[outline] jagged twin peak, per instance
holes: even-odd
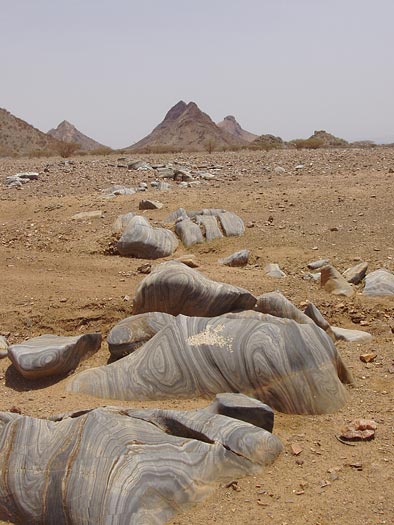
[[[164,119],[151,133],[141,140],[127,149],[135,151],[190,151],[217,150],[246,145],[246,140],[223,129],[216,125],[208,115],[200,110],[196,103],[192,102],[187,103],[180,101],[168,111]]]
[[[216,125],[223,130],[247,142],[251,142],[257,138],[258,136],[243,129],[237,121],[234,116],[230,115],[223,118],[225,119]]]
[[[106,147],[100,143],[85,135],[81,132],[72,124],[65,120],[64,120],[54,129],[49,130],[48,134],[57,139],[66,142],[74,143],[80,146],[81,150],[91,151],[99,148]]]

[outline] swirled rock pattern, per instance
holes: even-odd
[[[229,311],[254,309],[256,298],[246,290],[231,285],[210,280],[199,272],[177,261],[169,261],[159,265],[141,282],[136,291],[133,304],[133,314],[148,312],[164,312],[174,315],[183,314],[191,316],[215,316]]]
[[[126,400],[141,399],[188,398],[198,396],[211,397],[220,392],[240,392],[251,395],[278,410],[289,413],[312,414],[332,412],[342,406],[346,398],[346,389],[342,383],[351,381],[350,376],[329,336],[312,322],[308,324],[299,324],[291,320],[266,316],[265,322],[255,318],[222,316],[211,318],[187,317],[180,315],[132,354],[112,364],[83,372],[74,377],[68,385],[68,389],[75,392],[82,392],[99,397]]]
[[[362,294],[373,296],[387,296],[394,295],[394,273],[382,268],[368,274],[365,279],[365,286]]]
[[[263,429],[246,422],[205,410],[186,412],[154,410],[138,410],[109,407],[91,410],[49,420],[36,419],[11,413],[0,413],[0,519],[25,524],[43,523],[63,525],[140,525],[165,523],[184,505],[200,501],[210,493],[219,482],[227,482],[237,477],[259,472],[263,466],[271,464],[283,448],[277,437]]]
[[[169,230],[162,228],[153,228],[145,218],[140,216],[133,216],[127,223],[120,239],[117,244],[117,248],[120,254],[126,256],[131,256],[139,258],[154,259],[171,255],[176,249],[178,245],[178,241],[175,235]]]
[[[107,337],[107,341],[111,355],[117,358],[122,357],[134,351],[151,338],[167,324],[173,321],[174,317],[172,315],[160,312],[150,312],[137,315],[131,316],[121,321],[112,328]]]
[[[31,339],[20,344],[11,345],[8,350],[8,355],[10,359],[19,372],[27,379],[37,379],[43,377],[49,377],[59,375],[64,375],[76,368],[80,361],[98,350],[100,347],[102,339],[101,334],[96,333],[77,336],[59,336],[47,334]]]
[[[284,295],[279,292],[268,292],[270,293],[263,294],[257,298],[255,309],[259,312],[282,318],[291,319],[301,324],[310,324],[313,322],[311,318],[293,305]]]

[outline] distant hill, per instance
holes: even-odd
[[[163,121],[147,136],[135,144],[125,149],[132,151],[201,151],[211,149],[217,150],[246,145],[246,141],[227,132],[219,128],[206,113],[202,112],[194,102],[185,103],[184,101],[180,101],[168,111]]]
[[[65,120],[54,129],[49,130],[48,135],[65,142],[75,143],[79,146],[81,150],[90,151],[107,147],[80,132],[74,125]]]
[[[243,129],[237,121],[234,116],[230,115],[225,117],[223,121],[217,123],[217,126],[228,133],[237,137],[247,142],[251,142],[258,138],[258,136]]]
[[[286,144],[281,137],[278,137],[271,134],[264,134],[259,136],[248,145],[252,149],[259,149],[263,150],[278,149],[286,147]]]
[[[14,116],[10,112],[5,109],[0,108],[0,156],[21,156],[39,152],[51,154],[55,154],[59,144],[56,139],[37,129],[23,120]]]
[[[329,133],[324,130],[320,130],[318,131],[314,131],[313,135],[308,139],[313,139],[321,141],[322,145],[321,147],[344,147],[350,145],[345,139],[339,138]]]

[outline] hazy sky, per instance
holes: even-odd
[[[394,0],[77,0],[0,0],[0,105],[45,132],[66,118],[84,133],[109,146],[125,147],[139,140],[161,121],[168,109],[181,99],[195,102],[216,121],[232,113],[244,128],[257,134],[272,133],[287,139],[310,136],[315,129],[324,129],[349,140],[365,138],[394,140]]]

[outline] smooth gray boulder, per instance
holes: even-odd
[[[219,262],[221,264],[232,267],[240,267],[244,266],[248,263],[250,252],[250,251],[245,249],[234,253],[225,258],[220,259]]]
[[[212,215],[196,215],[196,222],[198,226],[203,226],[204,231],[206,240],[209,241],[219,238],[222,238],[223,236],[222,232],[220,231],[216,217]]]
[[[226,212],[217,214],[224,232],[225,236],[239,236],[243,235],[245,231],[245,227],[242,219],[235,214],[231,212],[226,211]]]
[[[168,324],[139,349],[115,363],[81,372],[68,383],[68,390],[105,398],[128,400],[210,397],[222,392],[237,392],[246,393],[282,412],[300,414],[314,414],[332,412],[342,407],[347,398],[347,391],[343,383],[351,382],[351,377],[329,336],[312,322],[308,324],[301,324],[289,319],[281,319],[271,316],[263,320],[245,317],[229,317],[225,314],[217,317],[187,317],[181,314]]]
[[[246,290],[232,285],[211,280],[196,270],[176,261],[169,261],[159,265],[141,282],[136,291],[133,304],[133,314],[148,312],[164,312],[174,315],[183,314],[193,316],[213,316],[236,310],[246,310],[253,309],[257,299]]]
[[[134,315],[122,320],[112,328],[107,337],[107,342],[111,355],[116,358],[120,358],[133,352],[143,344],[150,339],[167,324],[173,321],[174,317],[169,314],[161,312],[148,312],[142,314]]]
[[[145,218],[140,216],[135,216],[128,221],[117,244],[117,249],[121,255],[147,259],[155,259],[172,255],[178,246],[178,241],[174,233],[169,230],[162,228],[153,228]]]
[[[364,295],[375,296],[389,296],[394,295],[394,273],[382,268],[368,274],[365,279],[365,286],[363,292]]]
[[[50,334],[46,334],[26,341],[22,343],[11,345],[8,350],[8,356],[20,374],[27,379],[39,379],[45,377],[51,377],[61,375],[65,375],[76,368],[80,361],[87,358],[94,353],[100,348],[102,339],[101,334],[97,333],[93,333],[75,336],[59,336]]]
[[[215,413],[208,409],[185,411],[150,409],[132,409],[124,407],[103,407],[66,414],[49,419],[39,419],[8,412],[0,412],[0,519],[20,524],[115,525],[162,525],[182,508],[202,500],[219,485],[247,475],[260,475],[263,467],[272,464],[283,448],[278,438],[266,430],[239,419]],[[242,416],[256,401],[234,393],[230,401]]]

